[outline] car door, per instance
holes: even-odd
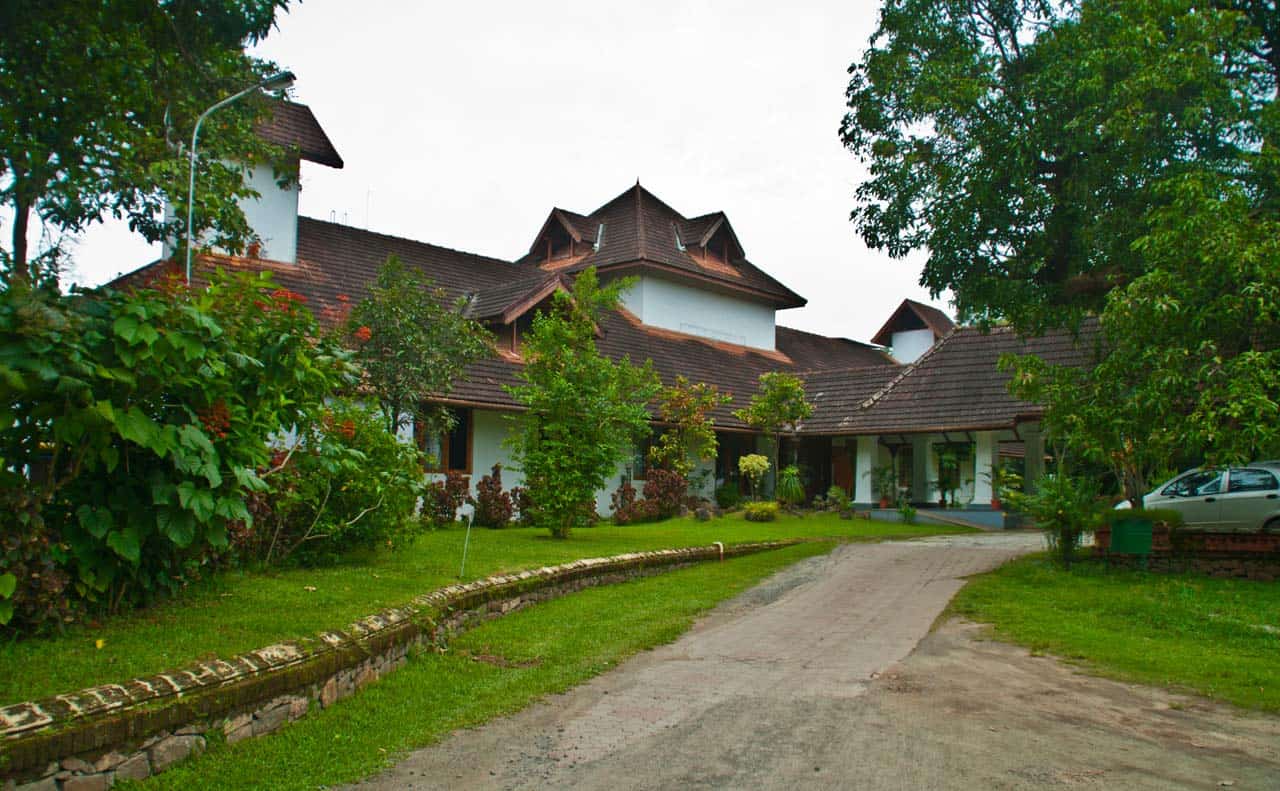
[[[1185,526],[1202,529],[1216,528],[1220,517],[1220,500],[1224,476],[1222,470],[1196,470],[1177,479],[1160,490],[1158,498],[1147,498],[1146,508],[1168,508],[1182,513]]]
[[[1253,530],[1261,528],[1266,521],[1280,511],[1280,482],[1272,472],[1261,468],[1238,468],[1229,470],[1227,491],[1220,497],[1220,530]]]

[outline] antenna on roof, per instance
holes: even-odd
[[[332,224],[337,222],[337,217],[336,210],[331,209],[329,215],[329,220]]]
[[[672,226],[675,239],[676,248],[680,251],[686,251],[687,248],[681,239],[678,228],[673,221]]]
[[[604,223],[599,223],[596,239],[593,245],[593,251],[599,251],[603,244],[604,231],[605,227]]]

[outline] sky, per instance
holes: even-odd
[[[483,2],[442,4],[417,2],[312,0],[295,5],[254,53],[297,73],[292,99],[309,105],[347,164],[341,171],[303,162],[301,214],[505,259],[524,254],[553,206],[587,214],[637,181],[686,216],[725,211],[751,260],[810,301],[806,307],[779,312],[778,323],[822,334],[868,340],[906,296],[948,309],[917,284],[923,255],[897,261],[864,246],[849,219],[856,187],[867,171],[838,141],[849,64],[860,56],[877,24],[878,3],[868,0],[837,2],[578,2]],[[121,223],[109,223],[84,233],[75,247],[70,281],[93,286],[160,256]]]

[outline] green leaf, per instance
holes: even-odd
[[[128,343],[133,344],[137,338],[139,323],[137,319],[126,315],[117,318],[113,324],[113,332]]]
[[[2,600],[0,603],[0,625],[6,625],[11,621],[14,610],[12,601],[6,600]]]
[[[110,511],[105,508],[93,508],[86,504],[79,507],[76,513],[81,526],[95,538],[101,539],[111,529],[114,520]]]
[[[184,446],[202,451],[207,454],[215,454],[215,448],[202,430],[193,424],[189,424],[182,426],[179,430],[179,442]]]
[[[157,512],[157,521],[160,532],[168,538],[179,548],[187,548],[195,538],[196,526],[191,513],[184,511],[175,511],[167,509]]]
[[[106,544],[121,557],[136,565],[140,559],[140,540],[136,528],[130,527],[123,530],[113,531],[107,536]]]
[[[11,573],[0,574],[0,599],[7,599],[11,598],[16,590],[17,584],[17,579],[15,575]]]
[[[145,447],[151,447],[155,441],[159,430],[158,425],[135,405],[122,415],[118,415],[115,422],[118,431],[123,438]]]

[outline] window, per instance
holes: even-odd
[[[1173,496],[1188,497],[1215,494],[1221,492],[1222,472],[1213,470],[1199,470],[1187,474],[1176,480],[1160,493],[1164,496]]]
[[[453,429],[439,436],[429,435],[424,431],[421,422],[415,421],[415,439],[420,450],[428,456],[427,465],[428,471],[471,473],[472,413],[470,409],[454,409],[449,411],[454,419]]]
[[[1280,488],[1275,477],[1270,473],[1264,470],[1253,468],[1247,469],[1234,469],[1230,471],[1229,480],[1229,492],[1265,491]]]

